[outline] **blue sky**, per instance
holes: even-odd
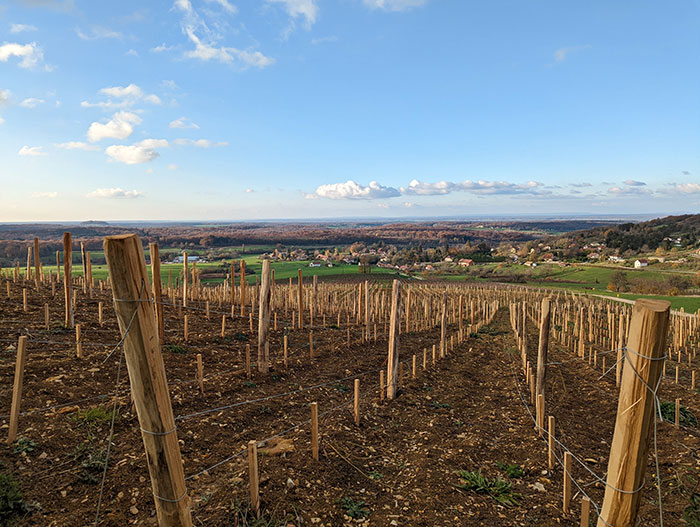
[[[695,212],[700,204],[700,4],[696,1],[502,1],[480,2],[449,0],[204,0],[92,2],[77,0],[16,0],[0,4],[0,221],[115,219],[224,219],[436,216],[559,213],[611,214]]]

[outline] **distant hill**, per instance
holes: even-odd
[[[582,246],[596,242],[604,244],[609,249],[617,249],[620,253],[631,252],[635,253],[653,251],[659,248],[669,250],[675,247],[681,249],[696,249],[700,244],[700,214],[691,215],[669,216],[639,223],[626,223],[571,232],[546,240],[554,245],[561,245],[562,240]]]

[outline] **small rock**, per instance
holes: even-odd
[[[130,509],[131,514],[136,515],[137,515],[139,511],[137,507],[136,506],[132,506]]]

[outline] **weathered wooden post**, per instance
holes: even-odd
[[[666,301],[642,299],[636,301],[633,308],[626,352],[626,365],[623,369],[616,422],[610,454],[604,500],[597,526],[630,527],[635,525],[647,463],[649,437],[653,420],[656,393],[665,357],[665,343],[668,330],[670,303]]]
[[[187,307],[188,287],[188,254],[185,250],[183,253],[183,289],[182,306],[186,308]]]
[[[72,304],[72,282],[71,278],[72,274],[72,238],[70,232],[66,232],[63,234],[64,262],[64,289],[65,311],[65,320],[64,325],[67,327],[73,327],[74,323]]]
[[[160,263],[159,248],[157,243],[150,243],[149,248],[151,263],[151,269],[153,289],[155,305],[155,312],[158,328],[158,335],[161,343],[164,343],[164,324],[162,298],[162,288],[160,270]]]
[[[249,483],[250,508],[257,519],[259,517],[260,509],[259,484],[259,480],[257,452],[257,442],[251,439],[248,444]]]
[[[246,267],[245,259],[241,259],[239,272],[240,276],[240,309],[241,307],[240,313],[242,317],[245,316],[245,310],[246,288],[246,281],[245,277]]]
[[[262,261],[262,280],[260,290],[259,315],[258,328],[258,372],[267,373],[269,369],[269,337],[271,292],[270,287],[270,262],[267,258]]]
[[[152,299],[141,242],[138,236],[130,234],[105,237],[104,248],[113,290],[115,309],[124,345],[124,350],[133,398],[141,428],[159,525],[163,527],[191,527],[192,523],[180,451],[168,389],[164,364],[159,342],[154,311],[149,304]]]
[[[39,289],[39,284],[41,275],[39,253],[39,241],[38,237],[34,237],[33,243],[34,249],[34,254],[35,274],[34,279],[35,277],[35,286],[38,291]]]
[[[8,445],[12,443],[16,440],[22,394],[23,386],[24,371],[26,362],[26,348],[27,336],[20,336],[18,343],[15,370],[9,428],[7,441]]]
[[[298,327],[301,328],[303,327],[303,322],[304,318],[303,313],[303,282],[302,271],[300,268],[298,271],[298,306],[299,312],[298,323]]]
[[[400,299],[401,285],[399,281],[395,279],[392,286],[392,296],[389,335],[387,371],[387,398],[392,400],[395,396],[397,391],[399,362],[398,339],[398,328],[400,313]]]

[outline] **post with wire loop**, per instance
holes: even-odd
[[[609,460],[604,500],[598,521],[597,527],[626,527],[635,525],[647,464],[649,440],[652,429],[655,424],[655,406],[658,402],[657,396],[665,355],[665,344],[668,330],[670,305],[667,301],[640,299],[634,304],[627,345],[624,351],[626,364],[622,373],[617,416]]]
[[[192,527],[192,522],[180,451],[157,330],[157,324],[152,302],[151,289],[147,275],[142,243],[136,234],[105,237],[104,248],[113,290],[115,309],[122,338],[133,398],[139,420],[154,497],[159,527]]]

